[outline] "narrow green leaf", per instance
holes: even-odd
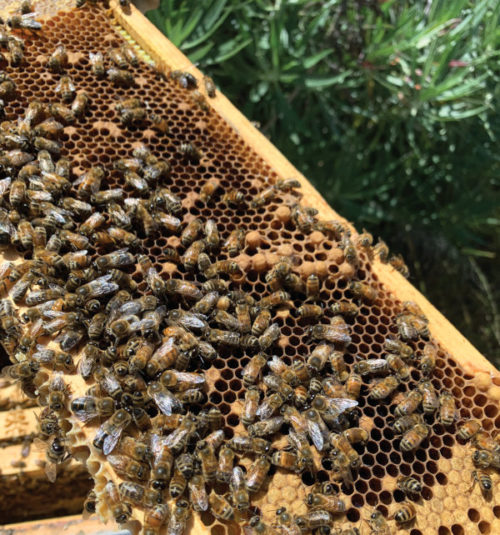
[[[329,48],[321,51],[303,60],[303,64],[306,69],[310,69],[333,52],[333,49]]]
[[[305,80],[305,87],[312,89],[320,89],[332,86],[341,83],[351,74],[350,69],[338,75],[330,77],[320,77],[322,76],[314,77],[307,77]]]

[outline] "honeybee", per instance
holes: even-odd
[[[150,449],[146,444],[146,443],[136,439],[129,436],[124,436],[120,442],[118,448],[118,453],[127,456],[131,457],[131,458],[144,463],[149,463],[152,457],[152,453]]]
[[[203,273],[205,277],[209,279],[214,278],[222,274],[226,274],[234,277],[243,273],[240,267],[237,262],[228,260],[218,260],[210,265]]]
[[[419,406],[423,399],[422,393],[417,390],[411,390],[405,394],[403,399],[396,407],[394,412],[397,417],[406,416],[411,414],[415,412]]]
[[[332,345],[324,344],[320,344],[314,349],[310,355],[307,360],[307,365],[312,369],[319,372],[323,369],[331,355],[333,351]],[[345,362],[343,368],[339,370],[342,375],[346,371]]]
[[[453,423],[456,418],[456,411],[454,398],[452,394],[445,391],[439,397],[440,412],[439,419],[442,424],[447,427],[453,424]]]
[[[286,450],[277,450],[272,454],[271,458],[271,462],[273,465],[288,471],[296,472],[300,472],[302,468],[299,464],[297,454]]]
[[[52,72],[59,73],[67,67],[68,63],[68,55],[66,49],[64,45],[58,45],[53,52],[50,57],[47,63],[47,66]]]
[[[247,472],[246,479],[246,485],[247,489],[250,493],[254,493],[258,491],[262,486],[265,480],[269,470],[271,466],[271,463],[267,455],[261,455],[249,468]]]
[[[478,483],[482,493],[486,498],[490,495],[493,488],[493,483],[490,475],[482,470],[473,470],[471,474],[471,478],[473,482],[469,492],[472,491],[476,484]]]
[[[404,261],[403,257],[400,255],[392,255],[389,259],[389,264],[404,277],[407,278],[409,277],[410,273],[408,268]]]
[[[409,476],[400,476],[397,481],[397,487],[407,495],[412,496],[420,495],[422,491],[422,486],[420,482],[414,478]]]
[[[349,327],[341,316],[334,316],[329,325],[319,324],[310,327],[308,330],[309,335],[316,340],[324,340],[331,343],[336,343],[349,344],[351,341],[351,337],[349,334]]]
[[[101,51],[95,53],[89,52],[89,60],[91,67],[92,73],[99,78],[103,78],[106,72],[104,62],[104,57]]]
[[[345,261],[355,267],[359,266],[359,259],[356,248],[348,235],[344,233],[340,246],[344,251],[344,255]]]
[[[169,415],[176,411],[180,411],[182,408],[182,402],[173,394],[160,383],[156,382],[149,383],[148,390],[147,388],[148,393],[155,402],[163,414]]]
[[[390,369],[399,377],[397,378],[404,380],[410,378],[410,369],[398,355],[392,354],[386,355],[386,360]]]
[[[328,429],[319,412],[315,409],[309,409],[305,414],[305,419],[307,426],[307,432],[317,450],[321,451],[327,447]]]
[[[191,73],[178,70],[173,70],[170,74],[171,79],[175,80],[179,83],[180,87],[187,89],[195,89],[198,84],[197,80]]]
[[[422,395],[423,396],[422,403],[423,410],[425,414],[431,414],[435,412],[439,407],[439,400],[434,388],[433,384],[428,380],[419,383],[418,388]]]
[[[267,308],[272,308],[281,306],[286,304],[290,298],[290,294],[284,291],[280,290],[272,293],[260,299],[259,305],[262,309]]]
[[[396,323],[400,335],[403,340],[417,340],[420,336],[429,337],[429,332],[427,320],[413,314],[402,313],[396,317]]]
[[[373,253],[379,257],[379,259],[382,263],[386,263],[388,262],[389,254],[389,249],[386,243],[380,238],[379,238],[377,243],[373,248]]]
[[[297,309],[297,312],[300,318],[304,319],[308,319],[319,320],[323,314],[323,309],[320,305],[310,304],[304,304]]]
[[[274,355],[268,363],[269,367],[273,372],[284,380],[288,384],[293,387],[297,386],[299,382],[299,378],[292,368],[288,366],[285,362],[275,355]]]
[[[139,58],[135,51],[133,47],[128,45],[129,44],[123,44],[120,48],[122,53],[125,57],[130,65],[137,67],[139,64]]]
[[[185,531],[188,521],[190,517],[190,510],[189,503],[185,500],[178,500],[175,505],[169,518],[167,524],[166,535],[182,535]]]
[[[374,510],[366,521],[367,521],[372,531],[372,535],[391,535],[391,530],[381,511]]]
[[[317,214],[317,210],[313,208],[309,207],[305,207],[298,204],[291,205],[291,216],[293,220],[299,229],[306,234],[308,234],[312,231],[315,221],[315,215]]]
[[[89,101],[89,97],[87,93],[82,91],[77,94],[71,106],[72,111],[77,118],[83,117],[86,111]]]
[[[472,438],[472,442],[474,446],[478,449],[488,450],[491,451],[500,452],[500,448],[496,442],[491,437],[487,432],[483,430],[479,430]]]
[[[274,323],[269,326],[259,338],[258,340],[259,346],[262,351],[265,351],[271,347],[280,337],[281,331],[279,325],[276,323]]]
[[[32,358],[37,364],[40,363],[46,365],[52,364],[55,369],[70,372],[74,370],[73,357],[67,353],[46,348],[45,346],[37,345],[36,348],[37,351],[33,353]]]
[[[7,44],[10,55],[10,65],[14,67],[18,67],[23,63],[24,59],[24,51],[25,47],[24,43],[21,39],[14,36],[10,36]]]
[[[111,60],[118,68],[122,69],[126,69],[128,66],[128,62],[125,56],[122,48],[112,48],[107,52],[108,56]]]
[[[279,431],[284,422],[284,418],[281,416],[275,416],[275,417],[264,419],[258,422],[249,425],[247,430],[250,436],[266,436],[271,435]]]
[[[204,75],[203,80],[205,88],[207,94],[210,98],[214,98],[216,95],[216,89],[215,85],[211,77]]]
[[[198,238],[201,233],[203,228],[203,224],[201,220],[197,218],[195,218],[188,224],[181,234],[180,239],[181,243],[184,247],[188,247]]]
[[[60,79],[55,89],[56,93],[60,94],[62,100],[67,103],[72,102],[74,98],[76,89],[70,76],[64,74]]]
[[[83,506],[83,510],[82,514],[84,519],[85,519],[96,513],[97,497],[95,493],[92,489],[86,497]]]
[[[215,493],[213,489],[209,495],[209,501],[212,514],[219,520],[232,520],[234,517],[234,510],[230,503],[222,496]]]
[[[55,372],[49,382],[47,389],[47,396],[46,401],[50,410],[57,413],[65,409],[65,403],[67,395],[67,389],[60,372]]]
[[[202,511],[206,511],[209,507],[208,498],[206,491],[204,478],[200,475],[196,473],[188,482],[188,486],[190,498],[192,505],[193,510],[198,512]]]
[[[423,416],[417,413],[413,413],[413,414],[401,417],[395,420],[393,427],[394,432],[398,434],[403,434],[414,426],[418,424],[424,424]]]
[[[413,351],[411,347],[397,339],[393,338],[387,338],[384,343],[384,349],[392,353],[398,354],[402,359],[406,360],[410,359],[413,355]]]
[[[352,372],[348,376],[345,383],[345,393],[346,397],[356,400],[358,400],[361,389],[362,383],[362,379],[360,375],[356,373]]]
[[[156,490],[165,488],[170,477],[174,461],[174,458],[170,449],[166,444],[165,438],[153,432],[150,436],[150,449],[153,459],[151,478],[151,487]]]
[[[420,360],[420,367],[425,376],[429,376],[435,368],[436,364],[436,360],[438,353],[438,349],[432,342],[427,342],[424,347],[422,356]]]
[[[243,192],[233,189],[225,192],[222,198],[222,202],[228,206],[237,207],[245,202],[245,197]]]
[[[390,375],[390,376],[384,378],[377,382],[372,383],[369,395],[370,398],[375,399],[384,399],[391,395],[398,386],[399,382],[398,378]]]
[[[208,204],[217,190],[220,186],[220,181],[216,178],[209,178],[203,185],[200,190],[199,196],[201,201],[206,204]]]
[[[65,444],[65,439],[61,436],[51,437],[47,443],[35,438],[34,442],[35,446],[43,451],[45,449],[46,456],[45,472],[49,481],[53,484],[56,480],[57,474],[57,465],[66,461],[70,456]]]
[[[383,375],[388,373],[389,369],[389,365],[387,360],[383,359],[368,359],[364,360],[361,360],[354,365],[354,371],[362,376],[371,375]]]
[[[378,294],[376,289],[365,283],[357,282],[351,282],[350,289],[354,297],[366,302],[370,303],[376,300]]]
[[[331,445],[334,449],[339,451],[345,455],[349,461],[351,468],[357,468],[361,465],[361,460],[359,455],[355,449],[351,446],[351,442],[342,434],[330,433],[329,437],[329,441]]]
[[[319,509],[327,511],[332,514],[336,514],[345,512],[346,510],[345,502],[336,496],[319,493],[309,493],[306,497],[305,502],[308,507],[314,510]]]
[[[57,121],[52,117],[51,117],[38,124],[33,128],[33,132],[38,136],[44,137],[49,139],[58,138],[62,132],[64,127],[61,123]],[[67,178],[64,174],[59,171],[63,170],[61,168],[54,170],[56,175],[60,175]]]
[[[241,467],[237,466],[232,469],[232,471],[230,474],[230,478],[229,482],[230,490],[232,494],[232,500],[234,504],[239,511],[243,511],[248,509],[250,505],[249,495],[246,481],[245,476]]]
[[[232,475],[235,456],[235,451],[226,445],[222,445],[222,446],[219,452],[218,463],[217,471],[216,476],[217,481],[222,482],[229,482]]]
[[[477,450],[472,454],[472,459],[475,466],[482,469],[486,469],[492,467],[496,469],[500,469],[500,452],[497,451],[493,452],[486,450]]]
[[[31,13],[15,14],[7,18],[6,22],[9,27],[13,29],[41,30],[42,24],[35,20],[36,13]]]
[[[287,511],[285,507],[282,507],[278,509],[277,508],[276,513],[277,523],[273,525],[273,528],[276,528],[284,534],[282,535],[299,535],[302,533],[300,529],[294,522],[293,518]]]
[[[104,455],[109,455],[117,445],[123,431],[131,422],[131,417],[129,413],[123,409],[119,409],[105,422],[99,427],[93,442],[95,448],[102,451]]]
[[[302,532],[303,534],[316,529],[329,528],[332,524],[333,520],[330,513],[324,509],[317,509],[307,512],[306,514],[295,517],[295,522]]]
[[[125,455],[114,454],[112,455],[107,455],[107,459],[117,474],[128,479],[143,481],[148,480],[150,468],[147,464],[137,461]]]
[[[256,515],[251,518],[248,524],[243,526],[243,530],[246,535],[275,535],[275,530],[263,522],[260,517]]]
[[[252,334],[257,337],[261,336],[268,327],[270,323],[272,317],[271,313],[267,308],[263,308],[258,314],[255,319],[252,325],[251,330]]]
[[[394,513],[392,517],[396,522],[398,524],[406,524],[412,521],[416,516],[416,511],[415,507],[412,502],[407,501],[403,501],[399,506],[398,510]]]
[[[120,494],[118,489],[113,481],[108,481],[105,486],[104,491],[104,496],[110,509],[114,519],[119,524],[123,524],[127,522],[130,517],[131,513],[131,509],[129,505],[123,502],[120,498]]]
[[[128,70],[120,69],[115,67],[111,67],[106,71],[108,79],[115,85],[120,86],[129,87],[134,85],[135,81],[133,76]]]
[[[259,438],[254,438],[247,435],[236,435],[228,442],[228,446],[235,451],[239,453],[256,453],[265,454],[269,452],[271,447],[271,443],[265,439]]]
[[[187,481],[186,478],[180,470],[176,466],[172,476],[169,483],[169,493],[171,498],[175,498],[183,494],[187,485]]]
[[[38,426],[43,439],[46,439],[52,435],[56,435],[59,430],[59,420],[57,416],[48,406],[41,411],[40,415],[36,417],[38,421]]]
[[[52,117],[63,124],[67,125],[72,124],[75,120],[75,116],[72,110],[68,107],[63,104],[55,103],[49,104],[49,110]]]
[[[430,431],[429,427],[425,424],[416,424],[413,428],[409,429],[403,436],[400,443],[400,449],[403,451],[411,451],[417,449],[421,444],[427,437]]]
[[[195,164],[199,163],[202,157],[202,154],[199,148],[192,142],[186,142],[180,144],[179,151],[182,156],[186,158],[190,163]]]

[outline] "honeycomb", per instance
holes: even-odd
[[[384,340],[398,336],[397,319],[405,307],[378,279],[369,250],[358,249],[359,262],[355,267],[346,260],[342,242],[318,230],[305,234],[293,221],[291,207],[300,200],[299,189],[277,194],[261,207],[253,207],[251,201],[280,178],[213,109],[193,103],[192,92],[142,61],[133,71],[135,82],[131,87],[114,86],[106,77],[98,79],[91,73],[88,54],[120,46],[124,38],[103,6],[89,4],[80,9],[63,12],[43,22],[42,32],[22,32],[26,65],[23,69],[2,65],[18,89],[13,99],[5,103],[6,119],[13,120],[23,116],[29,101],[60,102],[55,90],[59,76],[48,71],[45,64],[56,46],[63,44],[70,54],[67,70],[77,88],[89,94],[89,110],[82,119],[63,129],[61,155],[72,161],[72,175],[77,177],[97,164],[108,169],[105,188],[122,188],[128,198],[138,194],[111,165],[119,158],[127,158],[144,142],[156,157],[168,160],[172,169],[163,184],[182,199],[182,225],[199,218],[215,220],[223,243],[238,226],[246,231],[245,246],[234,259],[222,248],[216,259],[237,261],[245,276],[231,280],[231,286],[259,300],[272,292],[266,275],[284,256],[292,260],[294,272],[304,280],[314,272],[320,279],[319,299],[323,306],[322,324],[329,324],[335,315],[330,307],[339,301],[358,302],[360,309],[356,318],[347,318],[351,340],[345,348],[344,360],[349,373],[360,359],[380,359],[385,353]],[[305,498],[315,484],[331,481],[346,505],[345,515],[335,515],[334,530],[356,527],[366,534],[366,520],[375,508],[388,518],[406,498],[396,485],[398,476],[413,476],[422,483],[421,497],[413,502],[417,511],[416,520],[400,529],[390,520],[391,533],[454,535],[500,533],[499,475],[490,470],[494,488],[489,500],[484,498],[477,484],[470,493],[473,448],[457,436],[458,422],[473,418],[479,420],[483,429],[494,436],[500,428],[499,402],[500,378],[469,373],[440,347],[431,381],[437,392],[451,391],[458,411],[458,420],[446,428],[433,416],[426,417],[431,433],[415,452],[403,452],[392,428],[395,407],[405,393],[415,389],[424,376],[418,366],[412,366],[409,379],[400,383],[392,397],[382,402],[368,397],[371,377],[364,378],[358,402],[359,424],[370,435],[364,445],[353,445],[361,459],[361,467],[355,472],[352,487],[332,476],[330,459],[318,459],[318,470],[294,474],[273,466],[262,490],[252,496],[252,511],[269,524],[275,523],[277,509],[284,506],[295,515],[306,514]],[[208,386],[206,406],[220,409],[226,440],[245,430],[240,420],[245,394],[242,371],[254,353],[245,349],[218,346],[216,359],[203,365]],[[296,310],[304,303],[302,298],[292,294],[292,305],[272,309],[272,322],[280,326],[280,339],[271,351],[288,365],[306,359],[316,344],[307,329],[315,322],[298,317]],[[147,255],[164,281],[174,278],[203,284],[206,278],[170,261],[164,250],[169,246],[181,250],[179,236],[156,232],[149,236],[136,228],[141,243],[135,253]],[[120,480],[90,444],[97,428],[72,419],[69,434],[73,456],[85,463],[96,483],[96,494],[101,495],[107,479]],[[148,113],[168,117],[168,135],[151,128],[121,125],[115,107],[117,101],[135,96],[148,104]],[[242,527],[236,523],[217,521],[209,511],[195,518],[195,528],[217,535],[237,535]],[[349,283],[360,280],[378,292],[372,302],[355,299]],[[244,193],[244,207],[233,208],[222,203],[222,196],[233,189]],[[73,397],[83,394],[90,384],[77,375],[66,375]],[[208,204],[199,199],[200,186],[215,178],[220,186]],[[137,295],[148,294],[148,287],[139,265],[128,271],[137,285]],[[419,362],[428,339],[424,337],[408,342]],[[180,145],[191,142],[201,151],[200,158],[185,158]],[[108,247],[86,247],[94,262],[109,251]],[[132,529],[139,529],[143,513],[134,510]],[[97,511],[105,520],[111,517],[104,504]],[[22,259],[23,253],[18,250],[9,255]],[[272,444],[283,446],[281,437]]]

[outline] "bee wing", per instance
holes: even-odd
[[[259,418],[261,420],[265,420],[271,417],[274,412],[274,409],[272,405],[265,400],[264,401],[258,408],[256,412],[256,414]]]
[[[198,389],[205,385],[206,381],[204,376],[200,374],[187,372],[178,372],[177,377],[179,382],[187,382],[194,388]]]
[[[103,454],[107,456],[113,451],[117,444],[120,438],[123,429],[120,427],[115,427],[110,434],[109,432],[103,442]]]
[[[326,444],[325,438],[321,427],[319,423],[307,418],[307,422],[308,432],[314,445],[318,451],[322,451]]]
[[[351,337],[349,333],[349,328],[347,324],[339,324],[335,325],[332,325],[329,327],[330,331],[330,336],[333,340],[333,341],[345,344],[349,344],[351,341]]]
[[[55,355],[54,351],[50,349],[48,349],[42,346],[37,346],[38,351],[34,353],[33,352],[32,358],[37,361],[43,363],[50,363],[53,359]]]
[[[55,310],[44,310],[43,313],[43,317],[46,318],[56,318],[64,315],[65,313],[66,312]]]
[[[171,392],[164,388],[161,392],[152,392],[152,396],[155,401],[162,412],[166,415],[171,415],[175,411],[182,410],[182,403]]]
[[[119,287],[118,283],[112,282],[100,281],[99,284],[93,287],[93,297],[97,297],[109,294],[118,291]]]
[[[334,406],[338,412],[340,414],[348,410],[357,406],[358,406],[358,402],[354,400],[345,398],[331,398],[331,402]]]
[[[12,182],[11,177],[7,177],[1,180],[0,181],[0,196],[2,196],[9,190],[11,183]]]
[[[271,370],[275,373],[278,374],[287,368],[287,366],[278,356],[274,355],[273,355],[272,359],[268,361],[268,365]]]
[[[49,462],[47,461],[45,465],[45,472],[49,481],[49,482],[53,483],[56,481],[57,475],[57,467],[55,463]]]
[[[37,437],[35,437],[33,441],[33,445],[34,447],[37,451],[46,453],[47,449],[47,443]]]
[[[51,389],[57,391],[64,391],[65,389],[65,385],[62,372],[55,372],[52,377],[50,385]]]
[[[38,30],[42,28],[42,24],[39,22],[35,20],[36,15],[37,14],[33,12],[21,15],[22,23],[22,27],[27,29]]]

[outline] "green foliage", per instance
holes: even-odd
[[[376,0],[250,0],[237,2],[225,0],[162,0],[159,9],[148,13],[149,18],[203,70],[212,76],[230,99],[251,119],[260,123],[262,130],[319,189],[337,210],[360,226],[382,234],[393,248],[404,252],[417,280],[428,282],[419,286],[485,351],[494,354],[500,337],[496,307],[500,277],[493,265],[500,241],[500,163],[496,148],[500,131],[499,101],[500,93],[500,3],[496,0],[389,0],[381,3]],[[451,296],[443,292],[445,271],[471,288],[469,296]],[[479,324],[494,326],[480,334]]]

